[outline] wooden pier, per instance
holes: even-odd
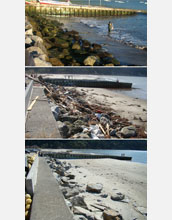
[[[142,13],[146,14],[147,12],[143,10],[123,9],[112,8],[97,6],[72,5],[68,6],[57,5],[41,5],[38,3],[34,3],[36,4],[26,5],[25,8],[26,12],[31,12],[40,14],[44,15],[61,16],[66,16],[85,17],[103,17],[108,16],[106,17],[113,16],[125,16],[134,15],[138,13]]]

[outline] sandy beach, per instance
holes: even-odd
[[[111,90],[98,88],[77,88],[78,91],[81,91],[86,93],[86,97],[85,95],[86,100],[90,103],[99,104],[108,107],[112,108],[114,111],[122,117],[129,119],[132,123],[143,127],[146,129],[147,121],[147,104],[145,100],[138,99],[126,96],[127,95],[120,94],[116,92]]]
[[[138,220],[146,219],[147,211],[146,212],[147,202],[147,165],[131,162],[122,161],[110,159],[79,159],[77,160],[62,160],[73,165],[70,169],[70,173],[75,175],[75,180],[81,189],[83,189],[83,193],[80,195],[83,195],[86,202],[93,211],[97,211],[90,204],[101,204],[106,206],[117,211],[122,215],[125,220],[133,220],[140,219]],[[106,198],[101,197],[99,194],[90,193],[85,191],[86,185],[89,183],[102,183],[103,187],[101,194],[106,194],[109,196]],[[121,193],[125,195],[125,199],[121,201],[113,201],[110,196],[116,193]]]

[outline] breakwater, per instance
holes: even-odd
[[[124,156],[120,155],[122,156],[109,155],[93,154],[76,153],[60,152],[59,153],[55,152],[40,151],[39,154],[39,156],[45,157],[49,156],[48,157],[59,159],[103,159],[107,158],[111,159],[126,160],[130,160],[128,161],[132,160],[132,157]]]
[[[83,80],[77,79],[69,79],[57,78],[59,79],[44,78],[44,81],[50,83],[62,86],[83,87],[100,88],[118,88],[131,89],[132,85],[132,83],[128,83],[115,81],[99,80],[93,80],[81,79]]]
[[[125,16],[134,15],[138,13],[147,13],[147,12],[143,10],[125,9],[109,8],[105,7],[91,6],[85,6],[75,5],[67,6],[47,5],[33,4],[31,5],[27,5],[25,6],[26,12],[32,12],[44,15],[64,16],[68,16],[85,17],[93,17],[112,16]]]

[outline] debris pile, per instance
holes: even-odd
[[[59,129],[62,137],[65,138],[90,138],[94,139],[113,138],[146,138],[146,133],[142,127],[134,125],[127,119],[120,116],[111,108],[96,104],[91,104],[84,100],[87,94],[84,92],[80,92],[75,88],[68,88],[55,85],[51,84],[48,84],[49,93],[45,87],[45,93],[50,102],[52,112],[58,124]]]

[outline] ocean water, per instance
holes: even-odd
[[[115,8],[124,8],[135,9],[146,10],[147,8],[147,0],[89,0],[91,1],[87,0],[71,0],[71,3],[75,4],[88,5],[90,1],[90,5],[101,6],[99,5],[103,6]]]
[[[127,16],[105,17],[101,17],[78,18],[72,21],[73,22],[78,22],[86,26],[87,26],[88,30],[96,32],[95,33],[95,38],[99,36],[106,38],[107,43],[110,39],[110,41],[114,40],[121,43],[134,47],[141,49],[146,48],[147,46],[147,14],[135,14],[137,15]],[[147,0],[94,0],[90,0],[90,4],[92,5],[96,5],[97,6],[101,4],[103,6],[115,8],[125,8],[143,10],[147,10]],[[89,0],[72,0],[70,1],[74,4],[87,5],[89,4]],[[110,20],[114,26],[114,30],[108,35],[108,23]],[[107,40],[107,34],[108,38]]]
[[[109,155],[115,155],[120,156],[121,154],[125,154],[125,156],[131,156],[132,158],[132,162],[142,163],[146,164],[147,162],[147,151],[143,151],[127,150],[103,150],[87,149],[74,149],[73,151],[77,152],[88,153],[100,154]]]
[[[125,17],[125,16],[105,18],[98,18],[100,17],[94,18],[81,18],[79,22],[85,25],[91,29],[94,29],[97,34],[105,38],[107,37],[108,32],[108,22],[111,21],[114,27],[114,29],[108,36],[111,40],[115,40],[124,44],[138,48],[142,48],[147,47],[147,15],[143,14],[139,14],[137,15],[129,16]]]

